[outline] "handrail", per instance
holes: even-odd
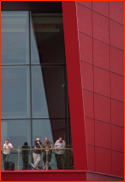
[[[36,148],[31,149],[33,148],[28,149],[24,149],[21,148],[17,149],[0,149],[3,150],[18,150],[16,151],[21,150],[47,150],[45,149],[47,148],[41,148],[35,149]],[[58,148],[58,150],[72,150],[74,148]],[[47,149],[52,150],[57,150],[54,148],[48,148]]]

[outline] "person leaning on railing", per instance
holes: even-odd
[[[43,157],[44,167],[42,168],[48,169],[49,168],[49,164],[51,160],[52,149],[53,147],[52,146],[52,142],[50,141],[49,140],[46,136],[45,141],[42,146],[44,150],[45,149],[44,151],[43,149]]]
[[[62,169],[63,168],[62,163],[62,158],[64,154],[65,150],[64,150],[66,145],[65,141],[61,138],[63,137],[60,137],[59,140],[56,141],[54,146],[55,148],[55,155],[57,163],[57,165],[58,169]]]
[[[6,166],[6,161],[7,163],[9,158],[10,152],[13,148],[12,144],[8,142],[10,141],[7,139],[6,138],[5,143],[3,146],[3,156],[4,166],[4,170],[6,168],[5,164]]]
[[[40,163],[41,156],[42,142],[41,144],[40,138],[37,138],[35,142],[34,143],[33,157],[34,164],[32,163],[31,165],[33,170],[34,169],[40,169],[38,167]]]

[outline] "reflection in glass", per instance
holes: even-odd
[[[65,55],[64,40],[63,29],[62,16],[54,16],[46,15],[38,14],[40,15],[34,14],[32,14],[31,27],[31,58],[32,64],[51,63],[65,63]]]
[[[26,67],[16,66],[2,66],[1,71],[1,117],[6,119],[9,118],[26,118],[30,117],[30,90],[29,86],[30,82],[29,73],[29,67],[25,66]]]
[[[2,127],[1,134],[1,146],[3,149],[3,144],[4,144],[6,139],[9,139],[10,143],[12,143],[12,144],[16,150],[17,148],[17,146],[21,146],[25,143],[23,142],[28,142],[29,145],[31,145],[31,125],[30,120],[2,120],[1,123],[1,129]]]
[[[32,85],[33,105],[33,117],[36,118],[64,118],[66,117],[65,110],[66,105],[65,102],[65,89],[63,86],[65,82],[64,67],[46,67],[36,66],[32,66]]]
[[[24,11],[19,12],[13,11],[6,11],[1,13],[1,64],[9,64],[7,65],[14,64],[24,64],[29,63],[29,29],[28,16],[28,12],[22,12]]]

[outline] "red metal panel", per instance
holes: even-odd
[[[87,7],[91,8],[91,1],[76,1],[79,3],[86,6]]]
[[[93,60],[94,64],[105,69],[109,70],[109,45],[95,39],[93,39]]]
[[[103,174],[95,173],[91,172],[87,172],[86,176],[86,180],[89,181],[124,181],[123,177],[119,178],[121,177],[117,177]]]
[[[2,181],[77,181],[86,180],[86,174],[85,172],[81,170],[82,171],[70,170],[43,170],[45,171],[39,170],[23,170],[19,171],[6,171],[2,172]]]
[[[95,12],[93,12],[93,35],[94,37],[107,43],[109,43],[109,24],[108,20],[109,22],[108,18],[102,15]]]
[[[97,93],[99,93],[106,96],[110,97],[110,86],[109,75],[109,71],[104,70],[95,66],[94,67],[94,91]]]
[[[110,124],[100,121],[95,120],[95,145],[98,146],[106,148],[110,148],[111,150],[111,128]]]
[[[122,102],[111,99],[111,123],[121,126],[124,126],[124,103]]]
[[[124,50],[124,26],[112,20],[110,20],[110,44],[123,50]]]
[[[109,73],[111,74],[111,97],[118,100],[124,101],[124,77],[118,75],[113,73]]]
[[[93,10],[94,10],[106,16],[108,16],[108,1],[94,1],[92,2],[93,4]]]
[[[93,93],[89,91],[85,90],[83,90],[83,97],[84,111],[85,116],[87,116],[93,118],[94,118],[93,107]]]
[[[76,2],[77,11],[77,15],[78,27],[79,31],[80,31],[89,35],[92,35],[92,27],[91,14],[91,10],[86,7],[81,5],[77,3]]]
[[[96,94],[94,94],[94,104],[95,118],[96,119],[108,122],[109,124],[110,122],[110,98],[106,97]]]
[[[89,36],[82,33],[79,33],[79,44],[80,58],[81,59],[87,62],[92,63],[92,38]]]
[[[67,2],[62,2],[63,17],[64,33],[65,42],[66,60],[67,68],[68,88],[69,98],[70,118],[71,123],[72,139],[73,148],[74,160],[74,168],[78,170],[79,169],[87,169],[87,161],[86,150],[85,131],[83,107],[82,90],[81,82],[80,65],[79,49],[78,38],[77,20],[76,17],[76,2],[72,1],[73,2],[65,1]],[[79,146],[80,147],[80,154],[79,152]],[[82,141],[82,146],[81,143],[81,139]],[[80,155],[81,152],[82,155]],[[70,9],[70,14],[69,12]]]
[[[87,89],[93,91],[93,68],[92,70],[93,66],[92,65],[85,62],[81,61],[81,71],[82,83],[82,87]]]
[[[94,119],[86,118],[85,117],[86,131],[86,141],[89,145],[90,144],[94,145]]]
[[[118,49],[114,47],[110,46],[110,70],[118,74],[123,75],[124,75],[124,52],[119,49]]]
[[[117,126],[112,125],[112,148],[115,150],[122,151],[123,153],[124,149],[124,128]]]
[[[88,166],[88,170],[93,171],[95,171],[95,157],[94,150],[94,146],[88,145],[87,146],[87,160]]]
[[[96,150],[95,149],[96,155],[96,172],[106,173],[107,174],[111,174],[111,151],[110,149],[106,149],[97,147],[95,148]]]
[[[112,173],[113,175],[124,176],[124,153],[119,152],[115,151],[112,151]]]
[[[110,1],[110,18],[111,18],[123,24],[124,24],[124,2],[122,1]]]

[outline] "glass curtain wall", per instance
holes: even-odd
[[[9,139],[15,148],[23,145],[25,141],[31,146],[34,142],[36,138],[40,138],[43,143],[46,136],[53,144],[61,135],[68,145],[71,144],[71,136],[68,101],[68,93],[66,73],[66,67],[64,41],[63,29],[62,14],[38,14],[26,11],[4,11],[1,15],[1,141],[2,149],[5,139]]]

